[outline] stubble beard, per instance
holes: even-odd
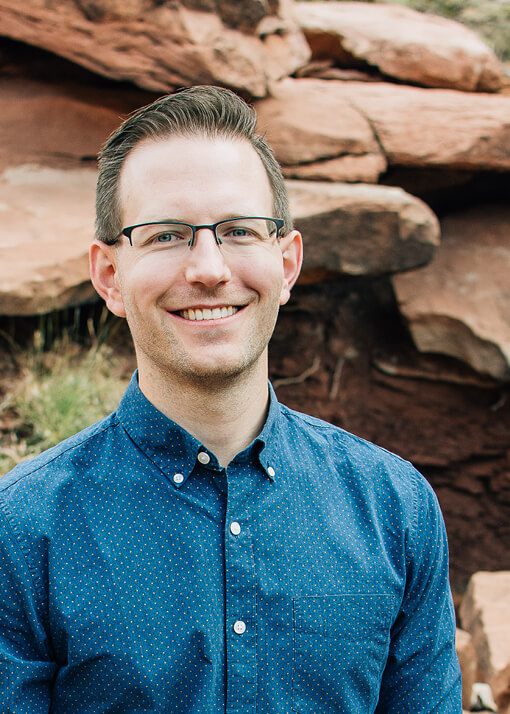
[[[207,364],[196,359],[183,348],[173,334],[166,333],[166,351],[161,343],[161,339],[156,340],[152,334],[146,335],[139,342],[133,337],[138,366],[147,365],[153,374],[157,375],[162,383],[176,388],[215,394],[223,393],[237,384],[248,381],[262,370],[267,376],[267,346],[276,322],[277,312],[270,328],[266,326],[265,335],[252,335],[249,341],[242,345],[243,349],[236,359],[231,359],[222,363]],[[207,344],[202,349],[207,352]]]

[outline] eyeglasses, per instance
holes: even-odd
[[[192,248],[195,242],[196,232],[202,229],[208,229],[213,231],[216,243],[225,249],[237,253],[247,252],[261,245],[270,243],[279,237],[280,232],[284,225],[284,220],[277,218],[259,217],[238,217],[219,221],[213,224],[195,225],[177,221],[160,221],[124,227],[119,237],[123,235],[127,237],[132,247],[149,252],[154,251],[167,251],[178,254],[186,248]]]

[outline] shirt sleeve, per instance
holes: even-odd
[[[416,483],[414,510],[415,514],[414,523],[409,536],[407,564],[407,584],[400,612],[392,629],[389,655],[383,678],[376,714],[462,714],[460,669],[455,649],[455,617],[449,582],[447,537],[442,515],[435,495],[428,483],[415,473]]]
[[[24,555],[0,504],[0,707],[2,714],[47,714],[50,709],[51,684],[55,675],[57,667],[51,660],[48,641],[42,622],[44,615],[42,611],[41,597],[35,586],[34,575],[28,566]]]

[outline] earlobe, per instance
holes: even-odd
[[[293,230],[281,239],[280,245],[282,250],[283,260],[283,282],[280,300],[281,305],[285,304],[289,299],[291,290],[295,283],[299,275],[301,269],[303,258],[303,248],[302,237],[299,231]]]
[[[115,245],[109,245],[95,239],[90,248],[89,256],[90,260],[90,269],[91,279],[95,289],[104,300],[109,310],[114,314],[120,317],[126,316],[118,278],[116,253],[117,249]]]

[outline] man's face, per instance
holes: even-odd
[[[171,251],[143,251],[131,246],[125,237],[118,246],[98,246],[95,251],[111,263],[111,286],[106,290],[99,287],[93,251],[93,280],[112,311],[127,318],[136,348],[140,374],[157,372],[166,378],[195,382],[202,379],[222,381],[255,369],[265,369],[268,342],[273,331],[279,307],[288,300],[290,289],[299,271],[301,256],[300,236],[294,231],[284,238],[259,245],[248,254],[223,253],[209,229],[197,231],[194,247],[175,257]],[[202,225],[237,216],[273,216],[273,199],[269,182],[261,160],[248,141],[194,136],[147,140],[139,144],[128,157],[122,170],[119,195],[124,226],[169,219]],[[190,319],[195,310],[227,308],[227,316],[202,320]]]

